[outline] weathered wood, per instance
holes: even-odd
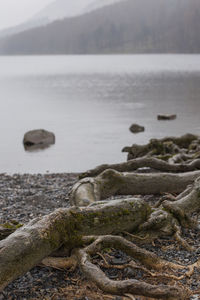
[[[159,194],[167,192],[170,193],[179,193],[183,191],[188,185],[193,183],[200,175],[200,171],[196,171],[192,172],[176,174],[170,173],[137,174],[135,173],[122,173],[109,169],[94,178],[86,178],[78,182],[73,188],[71,193],[70,200],[71,205],[86,206],[93,202],[105,199],[114,195],[136,195]]]
[[[133,159],[126,162],[121,163],[117,164],[105,164],[98,166],[95,168],[81,174],[80,177],[81,178],[89,177],[93,177],[98,175],[104,171],[108,169],[112,169],[119,172],[132,172],[140,168],[148,167],[149,168],[153,169],[158,170],[161,172],[173,172],[177,173],[182,172],[189,172],[194,171],[200,169],[200,159],[196,159],[187,164],[181,163],[183,164],[171,164],[165,161],[152,157],[140,157],[142,158]]]
[[[128,160],[129,160],[140,157],[149,156],[163,155],[170,154],[169,156],[176,155],[174,154],[180,153],[186,149],[188,149],[191,144],[195,141],[199,144],[199,136],[191,134],[186,134],[180,137],[166,137],[162,139],[151,139],[148,144],[144,145],[140,145],[134,144],[132,146],[128,147],[124,147],[122,151],[124,152],[128,152]]]
[[[144,249],[138,247],[130,242],[126,240],[121,237],[111,236],[101,236],[86,248],[75,251],[80,265],[84,274],[100,288],[106,292],[115,295],[124,295],[128,293],[135,295],[144,295],[148,297],[156,298],[161,299],[188,299],[188,295],[187,291],[178,287],[174,286],[174,287],[166,285],[151,285],[144,282],[133,279],[126,280],[120,281],[115,281],[110,279],[95,265],[91,261],[90,256],[100,252],[101,249],[113,247],[117,249],[120,249],[128,255],[151,269],[161,270],[165,272],[168,269],[183,269],[183,266],[167,262],[158,257],[154,254]]]
[[[115,202],[110,202],[92,207],[88,207],[83,210],[77,208],[61,209],[57,210],[51,214],[41,218],[36,219],[19,229],[4,240],[0,241],[0,292],[12,281],[25,273],[63,245],[69,250],[82,245],[82,237],[83,235],[116,234],[123,231],[131,231],[135,229],[148,218],[150,211],[149,206],[143,200],[133,199],[131,200],[123,200]]]

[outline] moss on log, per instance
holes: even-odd
[[[86,208],[83,210],[77,208],[61,209],[57,210],[51,214],[41,218],[36,219],[19,229],[8,237],[0,242],[0,292],[13,280],[22,275],[42,261],[42,259],[48,256],[64,245],[69,250],[82,245],[82,236],[89,235],[100,235],[105,233],[110,234],[116,234],[123,231],[132,231],[139,227],[148,217],[151,211],[150,207],[142,200],[134,199],[130,200],[125,200],[98,205]]]

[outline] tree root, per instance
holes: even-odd
[[[182,266],[165,261],[159,258],[154,254],[141,248],[139,248],[121,237],[111,236],[103,236],[97,238],[92,244],[83,249],[76,250],[75,255],[77,255],[78,260],[81,268],[85,275],[91,280],[96,283],[97,286],[106,292],[116,295],[124,295],[128,293],[135,295],[141,295],[161,299],[188,299],[188,292],[177,287],[159,285],[157,286],[151,285],[144,282],[133,279],[129,280],[119,281],[115,281],[111,280],[95,265],[91,261],[90,256],[94,254],[103,248],[112,247],[123,250],[127,254],[132,257],[140,261],[144,265],[157,270],[178,269],[184,268]],[[174,275],[169,276],[170,278],[177,279]]]
[[[170,173],[141,174],[129,173],[121,173],[114,170],[107,170],[94,178],[86,178],[79,181],[73,188],[71,192],[70,199],[70,204],[77,206],[87,206],[92,203],[96,201],[102,200],[110,197],[114,195],[137,195],[160,194],[168,192],[169,193],[179,193],[186,189],[186,187],[194,182],[200,175],[200,171],[196,171],[187,173],[174,174]]]
[[[48,257],[42,260],[41,265],[44,266],[49,267],[60,270],[65,269],[70,269],[71,271],[75,270],[75,269],[77,265],[77,261],[76,257],[72,255],[73,256],[67,257]]]
[[[162,158],[166,159],[171,157],[172,156],[177,154],[181,154],[185,155],[185,149],[191,149],[195,154],[195,150],[198,151],[199,140],[199,136],[194,135],[190,134],[187,134],[180,137],[167,137],[163,139],[151,139],[149,143],[145,145],[137,145],[135,144],[130,147],[126,147],[121,151],[126,152],[128,152],[128,160],[134,159],[139,157],[150,156],[156,156],[162,159]],[[195,143],[195,148],[194,146]]]
[[[185,249],[190,252],[193,252],[195,250],[194,247],[190,246],[187,241],[182,238],[181,236],[181,232],[180,227],[179,228],[176,224],[174,227],[175,227],[175,232],[174,236],[177,242]]]
[[[188,277],[191,277],[194,272],[195,267],[196,268],[200,268],[200,258],[197,262],[191,265],[187,266],[188,270],[189,269],[186,273],[187,278]]]
[[[135,159],[134,159],[118,164],[107,164],[101,165],[95,168],[83,173],[78,177],[81,179],[87,177],[93,177],[98,175],[104,171],[110,169],[120,172],[131,172],[135,171],[140,168],[149,167],[147,168],[158,170],[161,172],[169,172],[176,173],[191,172],[200,169],[200,159],[196,159],[187,164],[185,163],[175,164],[169,163],[160,159],[152,157],[143,157]]]
[[[74,207],[67,209],[59,209],[49,215],[36,219],[19,229],[8,237],[0,242],[0,292],[12,281],[40,263],[46,257],[57,251],[60,247],[65,246],[65,251],[69,251],[84,244],[83,236],[88,235],[97,235],[106,233],[109,234],[116,234],[125,231],[130,232],[136,230],[137,227],[147,219],[150,212],[150,207],[142,200],[123,200],[113,203],[108,203],[92,207],[88,207],[83,210]]]
[[[89,279],[95,282],[104,291],[114,295],[123,295],[130,298],[134,295],[141,295],[161,299],[189,299],[188,291],[177,286],[163,285],[156,286],[133,279],[121,281],[110,280],[98,267],[91,262],[91,256],[97,252],[102,257],[105,267],[110,268],[109,263],[101,253],[102,249],[110,247],[121,250],[134,259],[136,263],[132,261],[125,266],[143,270],[148,276],[165,278],[178,282],[185,276],[191,277],[195,268],[200,268],[200,261],[187,267],[163,260],[153,253],[139,247],[120,236],[114,234],[124,234],[139,244],[144,244],[150,239],[172,235],[185,248],[189,251],[194,249],[181,236],[181,227],[196,226],[195,222],[191,218],[191,214],[200,212],[200,169],[200,159],[190,160],[194,155],[199,158],[196,152],[200,149],[200,138],[189,134],[179,138],[167,138],[160,140],[151,140],[149,144],[140,146],[134,145],[125,149],[129,153],[129,157],[136,158],[126,163],[100,166],[83,174],[83,176],[97,176],[82,179],[72,188],[70,203],[75,206],[68,209],[60,209],[47,216],[36,219],[19,229],[15,228],[0,228],[0,292],[4,289],[9,283],[35,266],[40,264],[59,269],[75,267],[77,262]],[[168,200],[160,201],[153,208],[140,198],[134,198],[100,202],[113,196],[120,195],[138,195],[163,194],[168,193]],[[138,174],[134,173],[126,173],[145,167],[171,173]],[[179,270],[190,268],[183,276],[176,276]],[[64,252],[68,257],[62,258],[52,257]],[[160,159],[149,157],[150,155],[159,157]],[[175,164],[179,159],[181,163]],[[180,194],[176,197],[171,195]],[[161,159],[167,159],[167,162]]]

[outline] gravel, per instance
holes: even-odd
[[[15,220],[22,223],[25,223],[36,217],[48,214],[60,207],[69,207],[68,194],[72,186],[76,181],[78,177],[77,174],[52,174],[40,175],[42,174],[34,175],[26,174],[22,175],[16,174],[12,176],[4,174],[0,174],[0,223],[8,222],[10,220]]]

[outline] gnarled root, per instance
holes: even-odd
[[[19,229],[8,237],[0,242],[0,292],[12,281],[40,263],[46,257],[57,251],[60,247],[65,246],[65,251],[78,247],[83,244],[82,237],[86,235],[92,235],[118,233],[125,231],[131,232],[147,219],[150,212],[149,206],[142,200],[135,199],[123,200],[113,203],[112,202],[92,207],[88,207],[83,210],[74,207],[67,209],[61,209],[57,210],[51,214],[34,220],[28,224]]]
[[[72,255],[71,257],[48,257],[44,259],[43,259],[41,264],[44,266],[50,267],[61,270],[62,269],[69,269],[74,270],[76,268],[77,264],[77,259],[76,257]]]
[[[95,240],[92,244],[87,247],[83,249],[76,250],[76,253],[80,266],[85,275],[91,280],[96,283],[99,288],[108,293],[116,295],[124,295],[128,293],[135,295],[141,295],[161,299],[188,299],[188,292],[175,286],[166,286],[160,285],[156,286],[140,281],[134,279],[121,281],[115,281],[111,280],[95,265],[91,261],[90,256],[98,252],[103,248],[112,247],[123,250],[127,254],[146,266],[159,270],[176,269],[182,269],[182,266],[167,262],[159,258],[154,254],[150,252],[140,248],[129,242],[121,237],[111,236],[101,236]]]
[[[140,157],[142,158],[138,158],[130,160],[129,161],[117,164],[107,164],[101,165],[95,168],[83,173],[79,176],[81,180],[81,178],[89,177],[93,177],[98,175],[104,171],[108,169],[112,169],[119,172],[132,172],[140,168],[148,167],[148,168],[157,170],[161,172],[170,172],[174,173],[185,172],[191,172],[200,169],[200,159],[196,159],[186,164],[184,163],[179,163],[173,164],[157,158],[151,157]]]
[[[109,169],[94,178],[86,178],[79,181],[73,188],[70,197],[70,201],[71,205],[82,206],[87,206],[92,203],[96,201],[105,199],[110,197],[114,195],[138,195],[159,194],[167,192],[170,193],[179,193],[183,191],[186,187],[194,182],[194,180],[200,176],[200,171],[196,171],[192,172],[176,174],[166,173],[140,174],[130,173],[121,173],[114,170]]]
[[[172,156],[178,154],[186,154],[185,151],[186,147],[188,149],[194,150],[192,152],[198,151],[199,140],[199,136],[194,135],[190,134],[187,134],[180,137],[168,137],[161,139],[151,139],[149,143],[145,145],[139,145],[135,144],[130,147],[126,147],[121,151],[126,152],[128,152],[128,160],[140,157],[149,156],[156,156],[161,158],[168,159]]]

